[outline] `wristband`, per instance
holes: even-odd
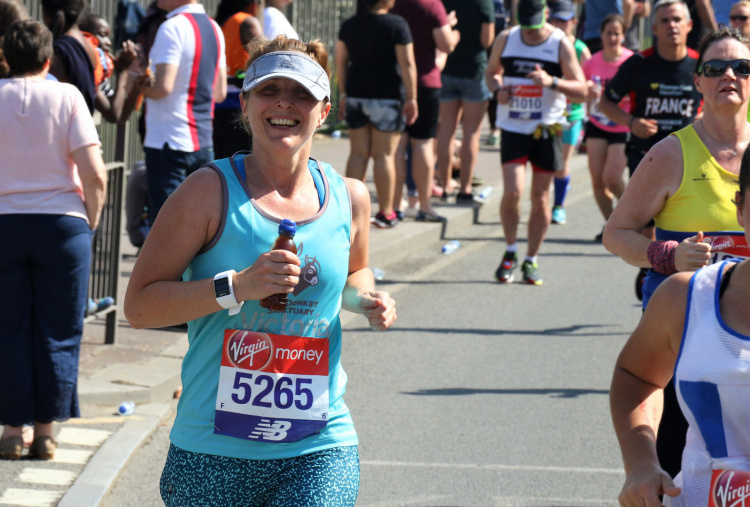
[[[557,88],[559,79],[558,78],[557,76],[553,76],[552,81],[550,88],[550,89],[554,90]]]
[[[632,115],[628,125],[629,126],[629,130],[632,131],[632,125],[635,120],[636,120],[636,116],[634,115]]]
[[[667,276],[677,272],[675,265],[675,252],[679,242],[673,241],[655,241],[651,242],[648,248],[647,255],[654,271]]]

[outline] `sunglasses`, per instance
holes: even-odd
[[[698,68],[697,73],[705,76],[706,77],[718,77],[723,76],[729,66],[735,75],[740,76],[738,75],[746,76],[750,75],[750,60],[745,59],[723,60],[716,59],[703,62]]]
[[[740,21],[744,22],[748,20],[749,17],[745,15],[733,15],[729,17],[731,21]]]

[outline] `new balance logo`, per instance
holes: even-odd
[[[260,422],[248,437],[248,438],[274,441],[280,441],[286,438],[287,432],[292,426],[291,422],[282,420],[271,423],[271,420],[267,419],[262,419]]]

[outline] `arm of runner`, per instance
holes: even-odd
[[[401,72],[401,76],[404,86],[406,95],[403,109],[407,125],[411,125],[416,121],[418,116],[417,101],[417,79],[416,66],[412,42],[407,44],[396,44],[396,51],[397,61]]]
[[[677,496],[680,492],[674,485],[668,474],[661,469],[656,452],[656,436],[663,409],[663,389],[671,378],[679,350],[685,314],[690,275],[680,274],[669,278],[657,289],[650,301],[640,322],[619,355],[614,372],[610,392],[610,406],[613,423],[620,445],[626,476],[625,482],[619,497],[620,505],[628,507],[660,507],[659,495]]]
[[[669,136],[655,145],[647,154],[636,169],[614,211],[606,224],[603,238],[604,246],[611,252],[620,257],[626,262],[635,266],[649,268],[651,264],[647,254],[651,241],[640,233],[643,229],[662,209],[670,195],[674,194],[681,184],[683,163],[680,141],[675,136]]]
[[[508,29],[499,34],[493,44],[487,68],[485,74],[485,80],[489,90],[494,93],[497,92],[497,99],[500,104],[507,104],[510,99],[510,90],[503,86],[503,76],[504,70],[500,59],[508,33]]]
[[[217,234],[223,214],[223,193],[219,175],[213,169],[203,168],[188,177],[167,200],[158,215],[140,252],[126,291],[124,313],[131,325],[136,328],[164,327],[184,323],[223,310],[216,300],[212,278],[183,282],[182,275],[192,260]],[[241,301],[263,298],[276,293],[292,292],[299,279],[300,269],[298,256],[286,251],[275,250],[263,253],[250,267],[234,274],[232,283],[236,300]],[[216,271],[230,270],[231,266]]]
[[[368,320],[370,327],[376,330],[385,330],[392,326],[397,319],[395,303],[388,292],[376,290],[374,278],[372,272],[368,267],[368,251],[370,223],[370,199],[369,192],[361,181],[347,178],[346,182],[352,202],[352,219],[351,242],[349,262],[349,275],[342,296],[342,309],[364,315]]]

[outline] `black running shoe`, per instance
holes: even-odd
[[[513,252],[505,252],[502,261],[495,274],[497,280],[501,283],[512,283],[514,279],[513,271],[517,266],[517,253]]]
[[[372,223],[378,227],[386,229],[395,227],[398,223],[398,219],[396,213],[394,212],[389,216],[391,217],[386,217],[382,212],[378,212],[372,220]]]

